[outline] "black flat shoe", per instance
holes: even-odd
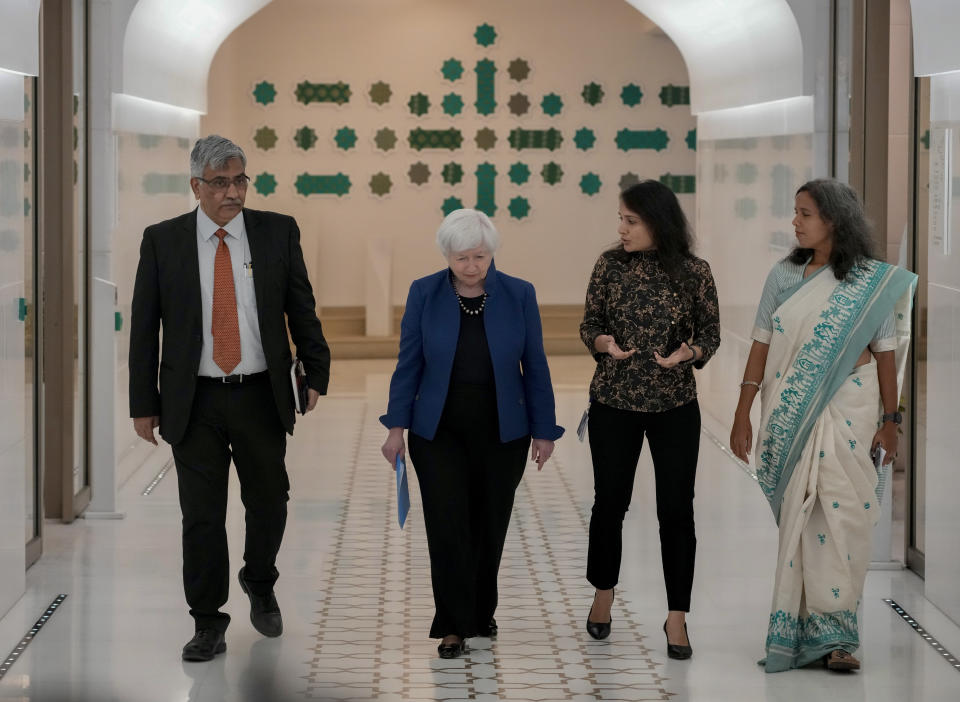
[[[182,651],[182,658],[185,661],[198,662],[211,661],[216,655],[227,651],[223,632],[213,629],[199,629],[194,636],[184,647]]]
[[[438,653],[440,658],[445,659],[455,659],[462,655],[466,649],[466,644],[463,638],[459,642],[446,644],[441,642],[438,647]]]
[[[612,615],[609,622],[594,622],[589,619],[589,613],[586,623],[586,630],[591,637],[597,640],[602,640],[607,638],[611,634]]]
[[[498,632],[498,626],[495,618],[491,618],[490,622],[487,628],[481,635],[494,639],[497,638]]]
[[[248,587],[244,577],[245,568],[241,568],[238,574],[238,579],[242,590],[249,598],[251,607],[250,614],[250,620],[256,630],[263,635],[269,637],[279,637],[283,631],[282,616],[273,590],[267,595],[258,595],[252,592]]]
[[[667,653],[669,658],[679,660],[685,660],[691,658],[693,651],[692,646],[688,645],[671,644],[667,636]],[[688,635],[686,623],[684,623],[684,629],[689,643],[689,635]],[[666,621],[663,628],[665,634],[666,636]]]

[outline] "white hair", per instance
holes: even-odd
[[[234,158],[239,158],[245,169],[247,162],[243,149],[230,140],[218,135],[210,135],[197,140],[191,153],[190,160],[191,177],[202,178],[206,168],[209,167],[213,170],[218,170],[224,167],[228,161]]]
[[[499,248],[499,234],[488,216],[483,212],[472,209],[459,209],[452,212],[445,217],[437,231],[436,238],[437,245],[446,258],[454,253],[465,251],[482,246],[492,255]]]

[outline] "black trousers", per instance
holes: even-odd
[[[264,374],[241,384],[225,384],[199,379],[187,429],[183,439],[173,447],[183,522],[183,580],[186,597],[196,628],[214,628],[225,632],[230,620],[229,615],[218,610],[227,602],[230,578],[227,537],[225,525],[230,458],[236,465],[245,512],[246,530],[244,559],[245,579],[254,593],[265,595],[270,593],[278,577],[275,562],[285,528],[289,485],[285,464],[286,435],[277,412],[269,377]]]
[[[436,611],[430,631],[430,637],[439,638],[449,635],[474,636],[486,632],[498,602],[497,576],[516,491],[525,468],[530,436],[505,443],[500,442],[494,389],[480,386],[459,385],[451,387],[437,433],[432,441],[410,432],[408,440],[410,454],[420,486],[431,567],[431,577]]]
[[[622,549],[622,523],[630,503],[636,469],[645,435],[648,441],[655,472],[657,514],[659,522],[662,559],[669,611],[689,611],[694,569],[696,542],[693,507],[695,479],[699,448],[700,412],[696,399],[686,405],[659,414],[616,409],[593,400],[590,407],[588,428],[595,482],[595,496],[590,525],[587,576],[589,582],[598,589],[610,589],[618,583]]]

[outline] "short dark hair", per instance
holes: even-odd
[[[625,207],[639,216],[651,232],[660,264],[673,281],[682,281],[689,276],[683,262],[693,257],[693,238],[688,221],[674,192],[667,186],[657,181],[648,179],[635,184],[620,192],[620,199]]]
[[[832,247],[829,264],[837,280],[844,280],[854,267],[858,267],[871,258],[876,258],[875,247],[870,225],[865,216],[859,197],[850,186],[835,179],[823,178],[809,181],[800,186],[796,194],[807,192],[816,204],[820,218],[831,226]],[[806,263],[813,254],[813,250],[797,246],[786,259],[798,265]]]

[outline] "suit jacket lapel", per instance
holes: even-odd
[[[183,263],[183,277],[182,284],[186,287],[188,299],[193,301],[192,307],[195,313],[196,326],[199,328],[202,324],[202,299],[200,281],[198,246],[197,239],[197,211],[195,210],[182,217],[181,226],[177,232],[179,239],[180,259]]]
[[[262,225],[260,217],[255,212],[244,208],[243,214],[247,239],[250,252],[254,286],[261,335],[264,339],[262,320],[263,320],[268,288],[269,262],[269,234]]]

